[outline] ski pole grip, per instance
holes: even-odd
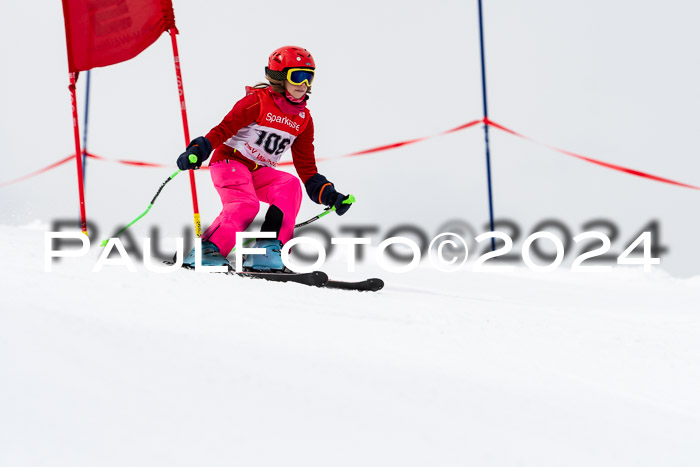
[[[352,195],[348,195],[346,199],[343,200],[341,204],[353,204],[356,200],[356,198]],[[333,206],[328,208],[320,215],[323,215],[330,211],[336,211],[336,206]]]
[[[197,163],[198,159],[196,155],[194,154],[189,154],[188,158],[191,163]]]

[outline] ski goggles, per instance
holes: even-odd
[[[294,85],[300,85],[306,83],[308,87],[312,84],[314,77],[314,70],[306,68],[292,68],[288,70],[286,75],[287,81]]]

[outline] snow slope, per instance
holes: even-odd
[[[232,466],[694,466],[700,463],[700,356],[699,277],[678,280],[659,270],[646,274],[635,269],[618,269],[609,274],[535,273],[523,269],[506,274],[464,272],[442,273],[425,264],[409,274],[389,274],[365,262],[355,275],[382,275],[388,285],[378,294],[326,290],[214,275],[188,273],[154,274],[139,265],[135,274],[110,265],[100,273],[90,273],[99,252],[94,250],[84,259],[61,260],[50,274],[43,271],[43,229],[0,227],[0,245],[8,265],[1,274],[4,303],[0,316],[0,466]],[[344,264],[335,260],[326,268],[345,278]]]

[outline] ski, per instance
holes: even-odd
[[[237,272],[230,265],[227,271],[222,274],[259,279],[276,282],[283,282],[298,283],[304,285],[322,287],[328,282],[328,275],[320,271],[315,271],[307,273],[285,272],[259,272],[249,271]],[[183,264],[182,268],[187,270],[194,271],[194,268]],[[175,263],[171,261],[163,261],[163,263],[171,266]]]
[[[276,282],[286,282],[297,283],[305,285],[333,289],[359,291],[368,291],[375,292],[381,290],[384,286],[383,280],[376,278],[371,278],[359,281],[348,281],[330,280],[327,274],[321,271],[314,271],[306,273],[300,273],[291,271],[285,272],[266,272],[248,271],[236,272],[234,268],[229,266],[228,271],[222,274],[266,280]],[[194,270],[194,268],[183,265],[182,269]],[[173,261],[164,261],[164,264],[173,265]]]
[[[231,270],[226,274],[242,277],[248,277],[256,279],[260,279],[277,282],[288,282],[297,283],[310,286],[324,287],[328,281],[328,276],[324,272],[318,271],[313,271],[308,273],[286,272],[258,272],[248,271],[238,272]]]
[[[328,280],[323,287],[325,288],[346,290],[367,291],[375,292],[381,290],[384,286],[383,280],[376,278],[369,278],[369,279],[358,281],[348,281]]]

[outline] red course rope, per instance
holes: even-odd
[[[48,166],[26,175],[13,180],[8,181],[6,182],[0,183],[0,187],[1,187],[16,183],[27,179],[40,174],[46,172],[67,162],[70,160],[74,159],[74,155],[70,155],[65,158],[58,161]]]
[[[539,142],[531,138],[516,132],[497,123],[487,119],[484,122],[493,127],[513,135],[546,147],[560,153],[586,161],[595,164],[611,169],[656,181],[696,190],[700,190],[700,187],[683,183],[633,169],[609,163],[581,155],[552,146],[551,145]]]
[[[545,147],[560,153],[566,155],[614,170],[655,181],[700,191],[700,187],[676,181],[640,171],[606,162],[578,154],[543,143],[526,136],[488,119],[480,119],[468,122],[459,126],[434,135],[416,138],[354,152],[333,158],[316,159],[320,162],[375,153],[397,148],[467,129],[483,123],[510,134]],[[150,167],[173,168],[169,165],[149,162],[125,160],[114,160],[95,155],[90,153],[86,153],[87,157],[104,161],[136,166]],[[0,187],[16,183],[48,171],[70,160],[75,156],[71,155],[39,170],[16,179],[0,183]],[[293,165],[293,161],[286,161],[279,164],[281,166]],[[209,169],[205,165],[202,169]]]

